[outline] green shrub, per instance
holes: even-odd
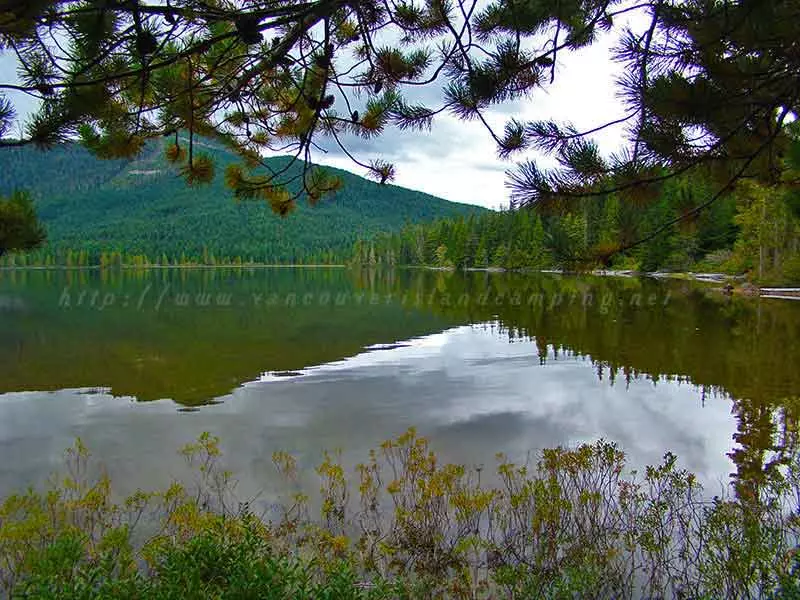
[[[794,284],[800,284],[800,253],[785,261],[783,267],[783,272],[785,283]]]
[[[384,443],[349,475],[337,454],[326,454],[318,469],[320,492],[315,501],[299,490],[297,464],[292,456],[278,451],[272,460],[289,485],[279,516],[269,522],[255,516],[248,505],[236,502],[232,474],[224,469],[218,440],[206,433],[181,452],[197,469],[198,481],[191,490],[177,483],[159,493],[139,492],[119,505],[111,502],[111,485],[106,477],[89,478],[88,452],[79,441],[68,453],[68,476],[43,494],[32,491],[8,498],[0,507],[0,591],[14,598],[137,598],[382,599],[387,598],[614,598],[655,597],[725,598],[796,597],[798,586],[798,457],[788,423],[773,447],[781,459],[752,486],[738,481],[736,496],[708,500],[692,474],[678,468],[676,456],[666,453],[663,462],[639,474],[627,471],[623,451],[607,442],[544,450],[535,465],[515,465],[500,454],[494,485],[484,484],[481,470],[440,463],[426,441],[412,430]],[[134,534],[142,522],[155,527],[148,536]],[[310,506],[318,502],[321,511],[314,519]]]

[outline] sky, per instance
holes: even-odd
[[[372,140],[352,139],[347,148],[362,162],[367,163],[374,159],[381,159],[394,163],[396,170],[395,184],[424,192],[450,200],[495,208],[508,205],[509,193],[505,185],[507,179],[506,172],[521,158],[534,158],[545,166],[552,163],[547,157],[531,155],[515,156],[513,160],[500,160],[496,153],[496,144],[480,122],[465,122],[444,113],[437,117],[430,132],[402,132],[390,128],[381,136]],[[572,122],[579,130],[588,129],[621,116],[624,109],[615,94],[614,80],[619,74],[620,66],[611,60],[612,36],[604,33],[594,45],[570,54],[560,53],[555,80],[546,90],[538,90],[528,98],[492,108],[485,116],[498,133],[502,132],[504,123],[512,117],[520,120],[551,119],[563,122]],[[314,162],[344,169],[365,176],[365,170],[351,161],[337,148],[330,148],[327,154],[316,152],[313,156]],[[623,132],[618,128],[606,130],[596,137],[602,153],[607,154],[619,148]],[[14,82],[16,66],[13,57],[0,55],[0,82]],[[34,105],[20,95],[11,96],[22,116]],[[424,90],[424,104],[438,108],[430,99],[437,90]],[[408,93],[409,102],[415,101],[414,93]]]
[[[431,132],[402,132],[391,130],[375,140],[362,141],[357,148],[360,158],[382,158],[394,163],[397,171],[396,184],[419,190],[454,201],[481,205],[491,208],[508,205],[509,197],[505,185],[507,172],[523,155],[519,155],[510,160],[502,160],[497,157],[497,145],[480,121],[463,122],[453,116],[444,114],[437,117]],[[553,119],[562,122],[571,122],[580,130],[589,129],[619,117],[624,113],[622,103],[616,98],[614,82],[620,67],[611,60],[612,39],[607,36],[593,46],[582,50],[560,60],[554,83],[546,91],[538,90],[530,97],[505,106],[494,107],[486,116],[496,133],[501,134],[505,123],[512,117],[523,121]],[[611,153],[621,146],[623,130],[610,129],[595,137],[603,153]],[[353,171],[354,165],[344,156],[329,155],[318,161]],[[528,155],[546,166],[553,163],[547,157]]]

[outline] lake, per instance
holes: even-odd
[[[186,477],[186,466],[176,451],[206,430],[218,436],[244,496],[271,489],[277,478],[270,461],[274,449],[295,453],[312,487],[311,467],[319,463],[322,450],[340,448],[350,465],[366,458],[368,449],[414,425],[444,458],[471,465],[492,465],[497,451],[521,462],[541,448],[605,439],[620,443],[635,468],[654,463],[669,450],[715,494],[726,486],[732,473],[741,478],[758,477],[767,459],[772,429],[796,417],[790,398],[800,391],[800,302],[724,296],[709,286],[684,281],[543,274],[459,273],[419,270],[364,271],[334,268],[262,268],[254,269],[200,269],[0,271],[0,496],[42,482],[61,465],[63,452],[79,435],[109,472],[120,493],[164,487],[173,479]]]

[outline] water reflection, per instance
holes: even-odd
[[[267,371],[289,371],[354,355],[368,345],[436,332],[461,321],[457,318],[406,307],[394,302],[368,302],[347,271],[336,269],[193,270],[166,269],[139,271],[0,271],[0,296],[15,308],[0,309],[0,392],[9,391],[99,387],[111,388],[115,395],[133,396],[140,400],[171,399],[186,405],[204,404]]]
[[[655,462],[669,449],[712,486],[720,486],[732,470],[738,475],[740,493],[751,493],[779,455],[772,438],[778,429],[795,427],[800,376],[795,358],[800,350],[800,304],[726,297],[704,286],[683,282],[542,275],[324,269],[247,270],[55,271],[0,271],[0,393],[0,449],[7,458],[0,469],[0,491],[42,480],[75,435],[81,435],[129,485],[157,486],[182,468],[174,450],[207,429],[224,439],[235,469],[243,474],[243,486],[259,489],[269,482],[269,456],[276,447],[298,452],[309,467],[323,448],[344,447],[354,461],[363,459],[368,448],[412,425],[420,426],[447,458],[467,463],[487,462],[498,450],[522,458],[529,450],[605,437],[620,442],[638,465]],[[136,403],[163,398],[189,405],[216,403],[193,413],[177,413],[172,402]]]
[[[5,394],[0,402],[0,448],[7,458],[0,468],[0,489],[6,490],[39,481],[57,465],[63,448],[78,434],[108,466],[113,478],[127,488],[163,486],[185,469],[175,449],[207,430],[222,437],[230,466],[240,477],[240,493],[250,495],[276,485],[269,457],[278,447],[296,454],[309,479],[304,483],[315,490],[312,470],[325,448],[342,448],[350,465],[366,458],[368,449],[411,426],[417,426],[446,460],[491,466],[495,452],[502,451],[518,461],[525,461],[529,452],[546,447],[605,438],[616,440],[625,448],[635,466],[658,462],[665,449],[671,449],[715,491],[724,483],[732,466],[727,456],[735,424],[727,401],[702,406],[698,387],[670,382],[655,387],[647,380],[634,380],[628,388],[598,383],[589,359],[563,355],[542,367],[535,342],[509,342],[490,325],[477,327],[463,326],[413,340],[402,348],[364,353],[342,361],[307,370],[305,375],[292,380],[273,379],[251,382],[220,398],[224,402],[193,413],[177,413],[172,403],[160,401],[143,404],[105,394],[62,391],[45,394]]]

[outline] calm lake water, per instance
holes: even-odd
[[[541,448],[605,438],[616,441],[628,452],[632,467],[658,462],[669,449],[716,494],[732,474],[755,477],[763,465],[769,433],[776,423],[793,416],[786,400],[800,391],[800,302],[726,297],[703,284],[645,279],[506,274],[275,268],[244,270],[47,271],[0,271],[0,496],[28,485],[41,485],[61,464],[63,451],[79,435],[109,471],[120,493],[161,487],[187,473],[177,449],[207,430],[221,437],[227,463],[238,476],[241,494],[248,496],[275,483],[270,454],[280,448],[296,454],[309,476],[323,449],[341,448],[350,464],[366,458],[368,449],[414,425],[447,460],[491,466],[499,450],[520,461]]]

